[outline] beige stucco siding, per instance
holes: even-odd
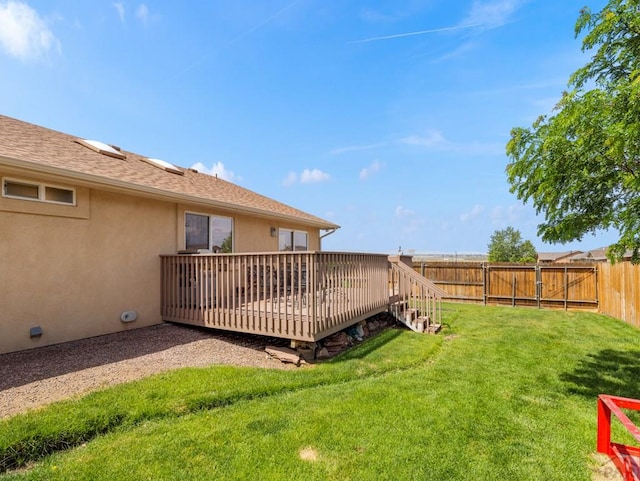
[[[81,188],[77,207],[61,206],[2,198],[0,206],[0,291],[2,295],[0,313],[0,353],[24,349],[160,323],[159,254],[176,252],[176,204]],[[127,310],[137,310],[138,320],[129,324],[121,322],[120,314]],[[44,332],[40,338],[30,339],[29,329],[39,325]],[[35,213],[24,213],[25,208]],[[74,216],[74,210],[83,215]]]

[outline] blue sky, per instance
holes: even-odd
[[[536,212],[510,194],[504,170],[508,161],[504,148],[513,126],[529,126],[538,115],[549,113],[565,88],[569,75],[588,60],[572,30],[581,7],[587,5],[597,12],[607,2],[591,0],[399,0],[218,0],[185,2],[165,1],[0,0],[0,113],[78,136],[118,145],[122,148],[186,167],[193,166],[341,225],[341,229],[324,240],[323,249],[341,251],[395,252],[400,245],[405,252],[485,252],[492,232],[513,225],[541,251],[595,248],[615,241],[615,233],[602,233],[568,245],[545,245],[536,235]]]

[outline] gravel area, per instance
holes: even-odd
[[[14,353],[0,354],[0,418],[4,418],[57,401],[82,395],[112,385],[135,380],[157,373],[189,366],[198,367],[218,364],[281,369],[296,369],[292,364],[284,364],[268,356],[264,351],[266,345],[288,346],[286,340],[208,330],[170,324],[161,324],[155,326],[138,329]]]

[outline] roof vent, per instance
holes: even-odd
[[[184,175],[184,172],[174,165],[170,163],[160,159],[148,158],[142,157],[142,160],[156,167],[169,172],[180,175]]]
[[[96,152],[112,157],[120,159],[124,159],[127,157],[122,153],[119,148],[109,145],[99,141],[83,139],[77,139],[74,141]]]

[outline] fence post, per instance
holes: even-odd
[[[568,267],[565,266],[564,271],[564,305],[566,311],[568,308]]]
[[[536,277],[535,275],[536,281],[536,285],[535,287],[537,306],[539,310],[541,307],[542,281],[541,268],[542,267],[538,264],[535,265]]]

